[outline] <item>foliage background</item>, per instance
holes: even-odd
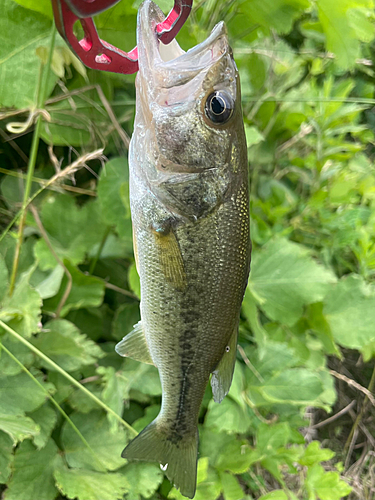
[[[308,500],[375,499],[374,430],[375,276],[374,66],[374,0],[196,0],[193,13],[178,38],[185,50],[204,39],[217,21],[225,19],[242,79],[243,104],[252,184],[251,215],[253,250],[252,271],[242,310],[238,357],[230,395],[219,405],[214,403],[208,386],[200,416],[200,446],[197,500],[216,499]],[[126,153],[134,115],[134,77],[85,70],[57,35],[50,62],[52,13],[49,0],[1,0],[0,37],[0,137],[0,214],[3,231],[0,242],[0,491],[4,500],[66,499],[93,500],[183,498],[169,485],[157,464],[127,463],[119,456],[126,442],[141,429],[156,416],[162,395],[156,368],[116,356],[114,346],[139,319],[139,286],[133,259]],[[135,44],[136,2],[125,0],[96,19],[101,37],[127,51]],[[32,195],[24,226],[22,209]],[[172,1],[163,0],[159,5],[167,12]]]

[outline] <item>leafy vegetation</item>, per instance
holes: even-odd
[[[215,23],[225,19],[242,79],[243,104],[252,184],[251,209],[253,250],[252,271],[242,310],[237,364],[231,391],[220,405],[214,403],[208,386],[200,415],[200,446],[197,500],[217,499],[304,500],[374,499],[375,492],[374,470],[375,295],[375,173],[372,161],[374,153],[374,0],[241,0],[221,2],[209,0],[197,3],[178,39],[185,50],[205,38]],[[0,25],[0,102],[1,106],[0,205],[2,231],[0,242],[0,487],[4,500],[65,499],[94,500],[183,498],[166,480],[157,464],[127,463],[120,456],[125,443],[157,415],[162,394],[156,368],[118,357],[113,347],[139,319],[139,283],[133,259],[126,154],[134,113],[134,77],[101,73],[85,69],[53,31],[50,0],[4,0]],[[101,37],[127,51],[135,44],[136,2],[124,0],[96,18]],[[172,1],[163,0],[159,5],[167,11]]]

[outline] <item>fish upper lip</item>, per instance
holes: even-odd
[[[150,0],[146,0],[141,6],[138,15],[138,42],[140,59],[147,60],[146,64],[151,71],[158,68],[168,70],[178,71],[180,69],[186,69],[189,65],[189,61],[197,62],[197,58],[209,50],[221,36],[227,36],[227,30],[223,21],[219,22],[213,29],[207,39],[178,56],[168,61],[164,61],[159,50],[160,42],[155,32],[155,25],[162,20],[162,13],[158,7]],[[207,64],[202,64],[202,68],[207,66]]]

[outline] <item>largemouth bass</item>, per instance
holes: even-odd
[[[130,197],[134,236],[134,248],[141,285],[141,321],[116,347],[117,353],[157,366],[162,386],[162,405],[158,417],[129,443],[122,454],[123,458],[159,462],[168,477],[185,497],[193,498],[196,490],[198,435],[198,416],[205,389],[210,377],[214,400],[220,402],[228,392],[231,384],[235,361],[240,308],[249,272],[250,252],[247,151],[243,124],[238,73],[229,45],[224,23],[218,23],[206,41],[185,53],[175,41],[165,47],[155,36],[155,26],[165,18],[153,1],[146,0],[138,12],[138,28],[139,72],[136,82],[137,95],[135,124],[129,152],[130,178]]]

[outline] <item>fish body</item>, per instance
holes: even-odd
[[[130,196],[136,260],[141,284],[141,322],[115,347],[119,354],[153,364],[158,368],[162,387],[162,405],[158,417],[129,443],[122,454],[124,458],[159,462],[168,477],[184,495],[193,498],[196,487],[198,432],[198,416],[205,389],[210,377],[215,401],[220,402],[229,391],[235,363],[239,314],[249,272],[250,252],[247,151],[243,125],[238,74],[223,22],[216,26],[206,41],[185,53],[175,41],[164,47],[155,35],[155,25],[165,18],[154,2],[146,0],[141,6],[138,16],[139,73],[136,80],[137,96],[135,125],[129,152],[130,180]]]

